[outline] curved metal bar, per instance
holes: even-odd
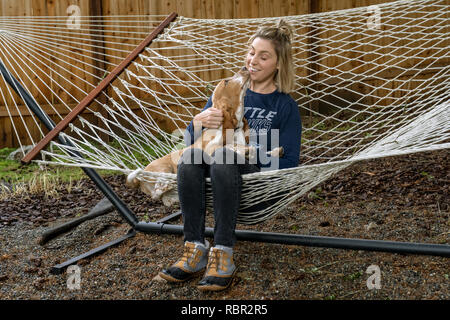
[[[30,163],[39,153],[43,149],[67,127],[78,115],[98,97],[105,88],[127,68],[138,55],[144,51],[146,47],[150,45],[153,41],[169,24],[175,20],[178,15],[175,12],[171,14],[129,54],[126,58],[107,75],[77,106],[46,135],[22,160],[23,163]]]

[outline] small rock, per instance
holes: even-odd
[[[39,257],[33,255],[29,255],[27,259],[27,263],[28,263],[32,266],[36,267],[40,267],[42,262],[42,259]]]
[[[8,254],[4,254],[0,257],[0,261],[3,261],[11,258],[12,257]]]
[[[110,226],[109,224],[105,224],[99,227],[94,231],[94,235],[99,235],[109,228]]]
[[[46,278],[39,277],[41,278],[38,278],[32,283],[35,288],[35,289],[40,290],[43,288],[43,284],[49,280]]]
[[[166,280],[159,276],[159,274],[155,276],[152,280],[153,281],[162,282],[166,282]]]
[[[29,268],[25,268],[24,272],[29,273],[34,273],[38,272],[39,269],[36,267],[27,267]]]
[[[128,254],[134,254],[135,253],[137,249],[136,250],[136,246],[133,246],[128,250]]]
[[[90,260],[85,258],[86,259],[82,259],[77,262],[77,265],[82,266],[88,265],[90,262]]]
[[[322,227],[327,227],[331,225],[329,221],[324,221],[320,223],[319,226]]]
[[[368,231],[377,225],[376,223],[372,222],[371,221],[368,225],[364,225],[366,231]]]

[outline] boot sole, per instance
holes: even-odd
[[[159,276],[165,280],[172,283],[182,283],[187,281],[200,275],[205,271],[203,269],[199,271],[191,274],[187,277],[184,279],[178,279],[171,276],[165,273],[161,272],[158,273]]]
[[[233,282],[237,269],[238,268],[236,268],[233,273],[230,277],[230,280],[226,286],[212,285],[214,284],[208,285],[203,285],[197,286],[198,290],[203,291],[221,291],[226,289],[230,287]]]

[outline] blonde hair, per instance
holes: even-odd
[[[272,41],[272,43],[277,56],[277,63],[278,69],[274,78],[278,91],[285,93],[289,93],[294,90],[295,84],[295,73],[293,60],[291,43],[294,33],[291,25],[283,19],[280,19],[277,25],[268,27],[263,27],[257,30],[257,32],[249,39],[248,44],[250,45],[256,38],[260,38]]]

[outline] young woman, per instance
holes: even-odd
[[[301,121],[297,103],[289,95],[295,85],[293,60],[291,50],[292,28],[287,22],[281,20],[276,26],[260,28],[250,39],[248,52],[245,61],[245,65],[250,74],[250,86],[246,94],[244,102],[245,117],[250,126],[250,140],[258,146],[261,151],[256,164],[247,163],[235,153],[225,148],[219,149],[212,158],[198,149],[188,149],[183,156],[178,167],[177,179],[180,204],[184,222],[184,251],[182,257],[170,267],[160,272],[160,276],[170,282],[183,282],[206,270],[198,285],[199,290],[223,290],[231,284],[236,268],[233,259],[233,247],[236,241],[235,236],[236,220],[240,204],[242,180],[241,175],[267,169],[281,169],[297,166],[299,162],[301,134]],[[195,116],[187,131],[189,138],[187,143],[193,144],[193,121],[200,121],[205,128],[217,128],[222,124],[223,116],[221,111],[212,107],[210,98],[203,111]],[[204,236],[206,206],[205,177],[211,178],[215,224],[214,231],[214,245],[212,248]],[[274,131],[278,133],[279,146],[283,146],[284,154],[282,158],[267,158],[264,151],[269,151],[276,147],[271,138]],[[235,159],[232,164],[222,159]]]

